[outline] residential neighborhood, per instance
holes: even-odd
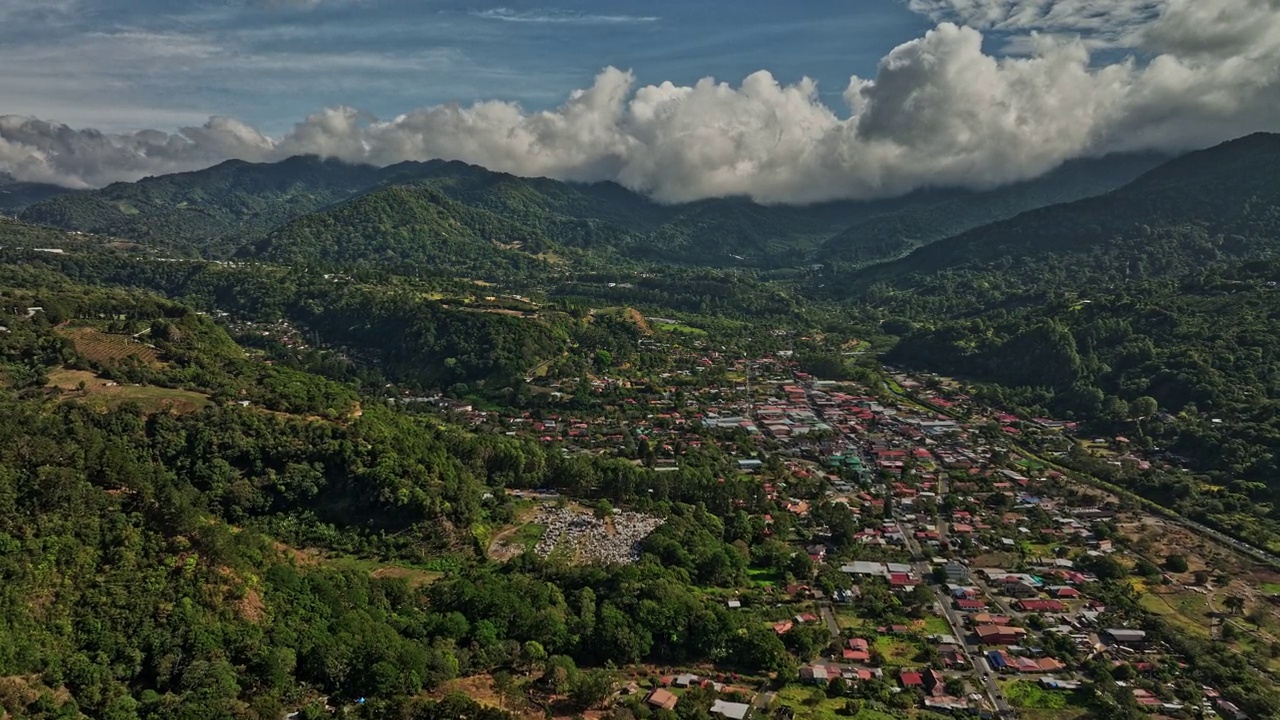
[[[803,371],[787,350],[748,359],[726,355],[692,342],[651,346],[671,362],[656,386],[621,377],[589,379],[596,401],[577,410],[549,405],[513,416],[465,410],[474,425],[538,439],[567,453],[622,453],[657,471],[680,467],[690,452],[722,452],[735,472],[721,481],[752,483],[768,511],[751,517],[774,540],[790,548],[785,572],[751,570],[754,585],[723,592],[727,611],[756,615],[795,657],[794,675],[732,682],[716,667],[669,668],[671,675],[637,674],[652,687],[635,700],[635,711],[677,711],[692,686],[715,689],[712,717],[821,717],[865,701],[922,717],[949,715],[1078,717],[1090,693],[1105,692],[1160,717],[1238,717],[1227,688],[1191,682],[1187,660],[1160,635],[1151,636],[1145,604],[1115,594],[1113,582],[1151,564],[1131,544],[1171,523],[1124,498],[1075,479],[1070,471],[1045,459],[1072,441],[1075,424],[1046,418],[1021,418],[985,408],[955,387],[889,369],[885,386],[821,379]],[[1212,580],[1156,570],[1158,583],[1213,595]],[[544,496],[537,524],[550,535],[590,521],[548,518],[555,500]],[[547,398],[575,384],[557,380],[546,387]],[[1127,449],[1117,462],[1149,462]]]

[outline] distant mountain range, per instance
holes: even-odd
[[[932,276],[964,272],[990,275],[988,287],[997,287],[1014,277],[1039,286],[1049,282],[1079,286],[1086,275],[1101,283],[1180,274],[1226,260],[1272,257],[1280,247],[1280,135],[1259,133],[1179,157],[1143,173],[1131,182],[1103,195],[1028,211],[920,248],[905,257],[856,273],[852,292],[878,282],[890,282],[901,287],[918,287]]]
[[[46,186],[16,188],[2,207],[18,210],[24,221],[166,245],[177,252],[215,257],[255,255],[294,262],[410,266],[457,259],[519,265],[527,260],[510,256],[589,257],[713,266],[790,267],[815,263],[866,263],[900,256],[914,247],[1034,208],[1102,193],[1120,186],[1167,159],[1153,153],[1074,161],[1041,178],[982,192],[938,188],[888,200],[831,202],[807,206],[763,206],[740,197],[663,206],[613,183],[581,184],[512,176],[457,162],[408,162],[382,168],[300,156],[269,165],[229,161],[208,169],[110,185],[98,190],[72,192]]]
[[[17,181],[13,176],[0,171],[0,214],[16,214],[23,209],[29,206],[57,196],[76,192],[68,188],[50,184]]]

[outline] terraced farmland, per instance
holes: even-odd
[[[68,339],[74,344],[76,351],[90,361],[106,364],[116,362],[130,356],[136,356],[147,364],[159,364],[159,356],[154,348],[127,335],[106,333],[90,327],[64,327],[57,330],[58,334]]]

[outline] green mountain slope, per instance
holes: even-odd
[[[510,275],[550,269],[551,263],[536,257],[561,247],[550,236],[562,237],[577,229],[588,233],[591,225],[587,221],[558,222],[559,218],[545,218],[543,223],[519,222],[499,213],[458,203],[431,185],[397,186],[369,194],[331,210],[303,217],[278,229],[252,247],[242,249],[241,255],[282,263],[335,270],[369,266],[409,272],[465,274],[480,276]]]
[[[202,171],[147,178],[135,183],[116,183],[100,190],[58,196],[25,208],[20,217],[26,221],[95,233],[112,235],[180,249],[199,248],[213,255],[223,254],[241,238],[258,236],[289,220],[347,198],[378,181],[379,171],[372,167],[297,156],[279,163],[262,165],[232,160]]]
[[[1037,283],[1060,279],[1069,284],[1094,275],[1113,281],[1188,271],[1225,258],[1264,256],[1274,251],[1276,235],[1280,227],[1280,135],[1257,134],[1173,160],[1150,171],[1125,186],[1101,196],[1035,210],[931,244],[898,261],[870,269],[858,276],[858,287],[884,280],[907,285],[933,274],[966,270],[999,270],[1004,277],[1038,278]]]
[[[164,245],[176,253],[222,257],[259,242],[270,233],[298,219],[368,194],[411,185],[418,208],[434,203],[457,224],[453,236],[516,237],[503,243],[545,240],[560,250],[571,248],[646,261],[712,266],[792,267],[819,261],[862,261],[890,258],[913,246],[1051,202],[1078,198],[1115,188],[1155,162],[1150,156],[1122,156],[1076,162],[1042,179],[988,191],[930,190],[899,198],[866,202],[842,201],[803,206],[764,206],[742,198],[714,199],[679,205],[664,206],[612,183],[567,183],[541,178],[522,178],[457,162],[406,162],[380,169],[303,156],[268,165],[231,161],[205,170],[115,184],[100,190],[67,194],[31,204],[20,215],[26,221]],[[335,238],[353,236],[359,250],[341,255],[364,262],[415,262],[440,255],[442,233],[428,233],[419,238],[434,249],[415,251],[407,239],[373,236],[400,221],[385,200],[361,205],[340,215],[331,215],[321,224],[352,223],[349,229],[335,230]],[[333,246],[310,231],[298,250],[285,252],[273,239],[274,252],[302,259],[312,241]],[[398,193],[391,202],[403,202],[408,196]],[[39,198],[25,196],[15,207]]]
[[[921,196],[918,201],[896,211],[879,214],[858,222],[825,242],[818,255],[825,260],[863,261],[887,257],[1002,219],[1033,209],[1099,195],[1124,185],[1169,159],[1165,154],[1144,153],[1114,155],[1096,159],[1071,161],[1040,178],[986,192],[958,193],[937,192]]]

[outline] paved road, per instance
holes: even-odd
[[[962,622],[952,609],[949,598],[941,586],[931,584],[930,588],[934,594],[936,602],[951,628],[952,634],[961,641],[960,647],[970,669],[965,674],[977,680],[983,685],[989,706],[994,708],[999,716],[1014,717],[1013,710],[1002,698],[989,667],[979,652],[976,658],[964,642],[965,630]],[[903,529],[907,547],[913,556],[920,559],[913,564],[916,572],[925,582],[930,581],[932,569],[924,559],[920,546],[902,520],[900,510],[895,507],[894,514],[895,519]],[[824,619],[834,635],[839,635],[839,627],[825,602],[822,606]],[[809,405],[818,417],[823,417],[822,411],[809,395]],[[939,486],[940,494],[945,491],[945,484]],[[857,446],[857,438],[849,437],[852,442]],[[944,531],[940,531],[940,536],[945,541]]]
[[[952,634],[961,642],[960,646],[970,670],[967,674],[982,684],[989,706],[995,708],[998,715],[1012,717],[1014,714],[1012,708],[1003,700],[993,674],[981,652],[972,652],[965,640],[967,634],[961,619],[951,606],[950,598],[944,591],[942,586],[931,583],[929,586],[942,613],[951,628]],[[903,529],[907,547],[914,557],[922,558],[913,564],[916,572],[926,582],[931,581],[932,569],[928,562],[924,561],[920,546],[911,533],[902,522],[895,510],[895,518]]]
[[[840,628],[835,615],[828,601],[824,600],[819,607],[821,617],[827,626],[832,637],[837,639],[840,635]]]

